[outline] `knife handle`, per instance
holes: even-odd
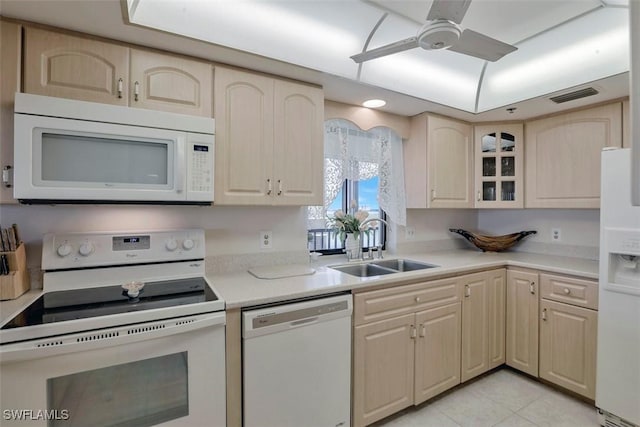
[[[3,254],[1,255],[0,256],[0,274],[3,275],[8,275],[9,273],[8,259],[6,255],[7,254]]]

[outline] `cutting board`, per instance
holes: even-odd
[[[297,264],[292,264],[290,265],[280,265],[274,266],[254,267],[249,269],[248,272],[257,278],[262,279],[275,279],[299,276],[310,275],[314,274],[315,270],[307,265]]]

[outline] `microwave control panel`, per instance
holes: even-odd
[[[194,200],[213,201],[214,154],[214,150],[213,135],[198,135],[197,137],[189,138],[187,153],[187,183],[188,200]]]

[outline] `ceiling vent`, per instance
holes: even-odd
[[[548,98],[558,104],[579,99],[582,98],[598,94],[598,91],[592,87],[588,87],[571,92]]]

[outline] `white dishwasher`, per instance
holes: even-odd
[[[352,295],[339,295],[248,310],[243,312],[243,418],[245,427],[346,427],[350,426],[351,364],[351,329]]]

